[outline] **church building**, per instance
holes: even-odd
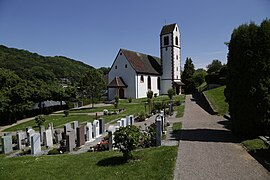
[[[148,90],[152,91],[158,95],[167,94],[168,89],[174,88],[177,94],[181,94],[181,87],[183,84],[181,81],[181,67],[180,69],[181,60],[180,31],[177,24],[164,25],[160,34],[160,58],[145,54],[137,52],[124,49],[120,49],[112,65],[108,75],[108,99],[111,100],[116,96],[119,96],[120,99],[129,98],[138,98],[147,97]]]

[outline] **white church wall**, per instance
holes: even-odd
[[[156,92],[158,96],[159,94],[160,89],[159,91],[157,84],[158,86],[157,79],[158,81],[158,76],[148,75],[146,75],[138,74],[136,79],[137,79],[138,88],[137,91],[137,98],[140,98],[147,97],[148,87],[148,76],[152,77],[151,78],[151,89],[155,95]],[[144,81],[141,81],[141,76],[143,76]]]
[[[133,69],[128,61],[125,57],[123,53],[119,52],[114,63],[113,64],[109,73],[109,77],[108,78],[110,83],[116,76],[122,77],[123,81],[128,85],[128,87],[124,89],[124,94],[125,98],[131,97],[132,98],[136,98],[136,81],[135,83],[136,73],[134,69]],[[116,89],[114,88],[109,88],[108,93],[110,101],[111,100],[112,100],[117,93]],[[117,67],[117,68],[114,67],[118,66]]]

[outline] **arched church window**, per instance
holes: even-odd
[[[152,90],[151,89],[151,78],[152,77],[148,76],[148,89]]]
[[[144,81],[144,77],[145,76],[141,75],[140,80],[141,83],[145,82]]]
[[[115,69],[117,69],[117,65],[116,64]]]
[[[158,77],[157,80],[157,89],[160,90],[160,77]]]
[[[175,44],[178,45],[178,37],[176,35],[175,40]]]

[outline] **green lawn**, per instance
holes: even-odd
[[[114,151],[86,153],[75,155],[68,155],[70,154],[63,155],[45,156],[35,157],[27,156],[23,157],[7,158],[0,156],[0,179],[75,179],[154,179],[160,179],[164,180],[169,179],[173,179],[173,173],[177,155],[177,146],[165,147],[151,148],[135,151],[134,154],[138,159],[127,163],[124,163],[121,153]]]
[[[54,122],[53,123],[56,128],[58,126],[63,127],[64,124],[73,121],[85,122],[87,121],[92,122],[94,118],[94,116],[84,115],[74,115],[70,114],[69,116],[65,117],[64,117],[61,115],[52,115],[48,116],[48,115],[45,116],[46,120],[44,125],[47,127],[50,122]],[[21,130],[25,130],[26,127],[31,126],[36,130],[39,128],[34,126],[36,126],[35,120],[31,120],[24,123],[14,126],[10,128],[8,128],[4,130],[5,132]]]
[[[93,115],[90,116],[85,114],[76,114],[79,113],[84,113],[103,112],[104,109],[108,109],[110,111],[118,110],[119,108],[123,108],[126,110],[118,114],[101,116],[104,118],[105,123],[113,121],[121,118],[125,118],[128,115],[137,115],[141,112],[144,112],[146,107],[146,112],[149,112],[149,107],[147,104],[145,107],[145,103],[147,100],[147,98],[143,98],[139,99],[133,99],[132,103],[128,103],[128,100],[120,100],[119,105],[120,106],[116,109],[113,105],[104,107],[98,107],[91,109],[92,108],[87,109],[71,110],[68,117],[64,117],[64,114],[53,114],[49,116],[45,116],[46,120],[45,125],[46,127],[51,122],[53,122],[54,126],[57,127],[63,127],[65,123],[67,123],[75,120],[80,122],[80,123],[88,121],[91,122],[94,120],[95,116]],[[25,130],[26,127],[31,126],[35,129],[37,130],[36,124],[34,120],[30,120],[30,121],[8,128],[3,131],[7,132],[21,130]],[[175,107],[178,113],[177,112],[179,118],[183,115],[184,106],[177,106],[179,107]],[[160,96],[152,99],[154,100],[155,101],[169,100],[168,96]],[[180,96],[174,96],[174,100],[177,101],[184,101],[185,97],[186,96],[182,95]]]
[[[205,92],[206,97],[207,97],[215,111],[219,113],[217,114],[223,115],[227,113],[228,113],[228,104],[225,100],[224,92],[225,86],[222,86],[220,87],[206,91]]]
[[[174,134],[176,134],[180,132],[182,128],[182,122],[175,122],[174,124],[173,122],[173,126],[172,129]]]
[[[183,117],[184,113],[184,110],[185,106],[183,105],[179,106],[174,107],[174,109],[177,113],[176,114],[176,118],[178,118]]]
[[[253,155],[260,158],[261,163],[262,163],[268,167],[269,169],[270,167],[270,146],[266,144],[263,140],[259,139],[252,139],[250,140],[246,140],[241,142],[247,149]]]

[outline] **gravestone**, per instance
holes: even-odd
[[[86,140],[87,142],[91,142],[94,141],[93,136],[93,129],[91,121],[90,123],[89,121],[86,125]]]
[[[156,122],[156,146],[161,146],[162,131],[162,120],[160,116],[158,116],[160,115],[156,116],[155,122],[156,120],[155,124]]]
[[[130,117],[128,116],[126,116],[126,126],[129,126],[130,124]]]
[[[10,135],[6,135],[8,136],[3,136],[1,137],[2,147],[2,153],[7,154],[13,151],[12,144],[12,136]]]
[[[54,133],[54,137],[55,141],[56,144],[60,143],[60,142],[62,139],[62,135],[60,130],[58,129],[56,129]]]
[[[67,135],[67,132],[72,130],[71,124],[69,123],[68,123],[64,125],[64,134]]]
[[[25,145],[24,143],[23,145],[24,137],[25,139],[24,134],[22,131],[18,131],[16,132],[17,142],[17,149],[21,150],[22,149],[26,146]]]
[[[109,141],[108,139],[109,143],[108,146],[110,151],[111,149],[112,151],[114,141],[113,140],[113,135],[115,131],[115,126],[111,125],[108,127],[108,137]]]
[[[121,119],[122,127],[126,127],[126,119],[122,118]]]
[[[98,120],[94,120],[93,123],[93,137],[96,138],[100,136],[99,131],[99,121]]]
[[[76,137],[75,132],[75,130],[71,129],[71,130],[67,132],[66,137],[66,150],[70,152],[74,150],[73,149],[76,147],[75,140],[75,135]]]
[[[103,134],[103,133],[105,130],[105,125],[104,120],[105,119],[101,118],[99,120],[99,134]]]
[[[53,147],[53,138],[51,132],[52,134],[51,129],[47,129],[44,133],[44,146],[51,147]]]
[[[120,120],[117,121],[117,126],[121,127],[122,125],[122,121]]]
[[[40,135],[39,133],[35,133],[31,135],[31,154],[34,155],[35,155],[41,152],[41,148]]]
[[[31,135],[35,133],[35,130],[31,129],[28,129],[27,132],[27,144],[30,145],[30,142],[31,138],[30,140]]]
[[[82,124],[79,128],[78,126],[76,131],[77,133],[77,145],[76,143],[77,147],[79,147],[85,144],[85,128]]]
[[[132,115],[129,116],[130,120],[130,125],[134,125],[134,116]]]
[[[50,124],[49,122],[48,129],[52,130],[51,131],[52,136],[54,133],[54,127],[52,121]],[[53,136],[53,138],[54,138],[54,137]]]
[[[72,123],[72,127],[75,131],[75,134],[77,134],[78,121],[73,121]]]
[[[43,143],[43,138],[44,140],[43,135],[45,130],[45,126],[42,125],[40,126],[39,127],[40,139],[42,145]]]

